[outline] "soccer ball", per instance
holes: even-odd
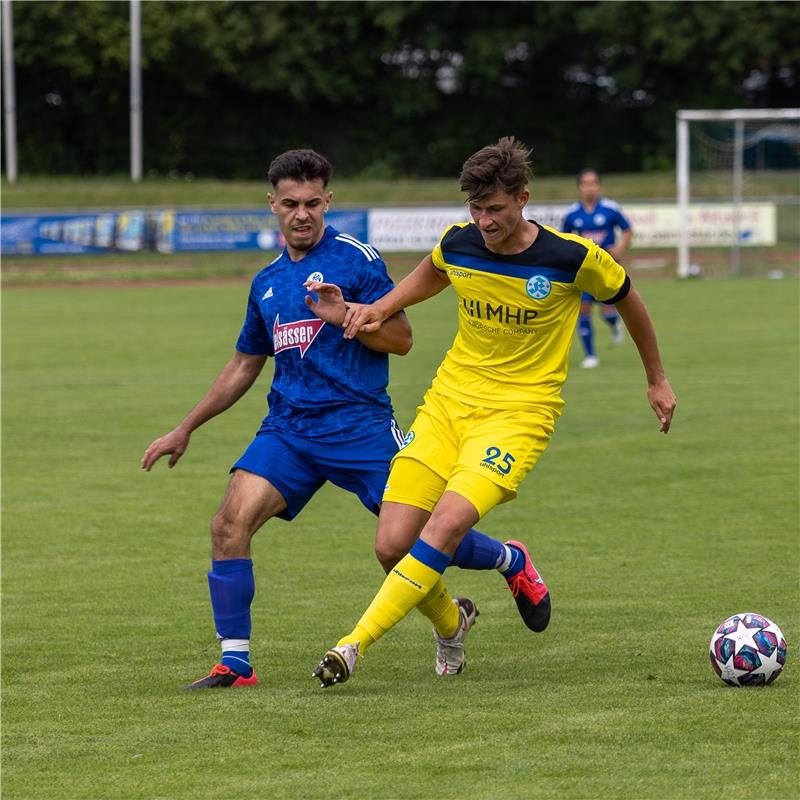
[[[786,641],[780,628],[766,617],[752,612],[747,612],[731,616],[719,625],[712,636],[710,643],[710,658],[713,669],[724,682],[732,686],[748,686],[769,684],[777,678],[784,666],[787,654]]]

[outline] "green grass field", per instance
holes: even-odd
[[[208,522],[224,489],[229,465],[249,441],[263,414],[267,374],[236,407],[198,431],[178,468],[142,473],[137,462],[149,441],[172,427],[205,390],[233,349],[245,307],[244,284],[116,288],[10,288],[3,293],[3,797],[7,800],[283,798],[635,799],[798,796],[799,591],[798,587],[798,282],[746,280],[715,282],[649,282],[642,288],[659,332],[666,365],[680,402],[672,433],[663,437],[647,404],[641,368],[631,344],[612,350],[606,330],[598,330],[602,368],[588,373],[574,368],[565,391],[567,406],[552,443],[516,501],[493,511],[479,526],[487,532],[528,542],[554,596],[553,622],[542,636],[526,631],[500,575],[450,570],[446,576],[453,593],[473,596],[482,613],[468,643],[469,665],[462,675],[444,680],[433,673],[433,641],[425,620],[413,614],[370,651],[350,683],[323,692],[309,674],[324,650],[352,626],[382,580],[371,550],[375,522],[352,496],[326,486],[294,524],[270,521],[255,539],[254,657],[263,684],[252,690],[182,694],[178,687],[203,673],[218,656],[207,596]],[[721,619],[746,609],[763,613],[781,624],[789,644],[788,668],[773,686],[730,690],[711,672],[706,646]],[[453,298],[447,293],[410,311],[416,342],[408,357],[393,359],[392,392],[400,424],[407,424],[453,334]]]

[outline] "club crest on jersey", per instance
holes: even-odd
[[[319,319],[311,319],[282,324],[279,321],[279,315],[276,315],[273,330],[273,346],[275,354],[287,349],[298,348],[302,358],[314,340],[325,323]]]
[[[322,273],[318,271],[315,271],[310,274],[307,279],[307,282],[311,282],[324,283],[324,277]]]
[[[538,275],[530,278],[526,285],[526,292],[532,299],[541,300],[547,297],[551,291],[551,283],[545,276]]]

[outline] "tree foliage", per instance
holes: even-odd
[[[789,2],[327,2],[167,2],[143,3],[142,35],[146,169],[159,173],[174,171],[221,177],[261,176],[273,154],[290,147],[312,146],[330,155],[340,173],[374,175],[454,175],[467,154],[502,135],[513,133],[534,147],[535,170],[542,174],[574,171],[587,162],[611,171],[669,167],[674,153],[674,114],[677,108],[771,107],[796,104],[800,44],[795,34],[796,6]],[[29,2],[13,1],[20,169],[24,172],[80,173],[125,172],[128,164],[129,5],[121,2]]]

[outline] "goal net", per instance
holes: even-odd
[[[800,266],[800,109],[747,109],[718,111],[682,110],[677,112],[678,264],[678,277],[700,275],[764,275],[775,277],[798,273]]]

